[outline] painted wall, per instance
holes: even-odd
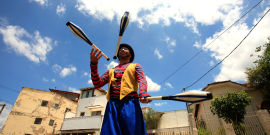
[[[171,128],[180,127],[184,127],[189,126],[188,122],[188,118],[187,114],[188,116],[187,110],[174,110],[176,111],[172,111],[162,112],[164,113],[161,118],[157,129]]]
[[[91,111],[99,111],[99,110],[101,111],[101,115],[103,115],[104,114],[107,102],[106,95],[101,95],[103,96],[98,96],[86,98],[79,99],[77,110],[76,117],[80,117],[80,113],[83,112],[85,112],[85,116],[91,116]],[[103,107],[99,108],[93,109],[85,108],[88,106],[93,106],[95,105],[99,105]],[[97,89],[95,92],[95,94],[99,92],[96,92],[97,91],[98,91]]]
[[[9,135],[14,134],[14,135],[25,134],[33,134],[37,135],[42,134],[52,133],[53,129],[53,126],[49,126],[49,121],[53,119],[56,124],[55,131],[60,130],[64,117],[66,108],[71,109],[71,112],[76,113],[77,103],[74,102],[58,94],[53,92],[40,90],[29,88],[23,87],[5,123],[1,132],[1,134],[5,135]],[[34,124],[35,118],[42,118],[41,124]],[[41,106],[42,99],[48,101],[47,107]],[[54,104],[59,104],[59,109],[54,109]]]
[[[75,100],[75,99],[79,97],[76,95],[68,94],[67,93],[66,98]]]

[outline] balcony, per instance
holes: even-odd
[[[93,131],[91,132],[99,131],[101,127],[103,115],[100,115],[96,116],[87,116],[83,117],[69,118],[64,119],[61,130],[62,133],[75,132],[79,132],[88,131],[86,132]]]

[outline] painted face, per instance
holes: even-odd
[[[126,51],[128,51],[130,50],[126,47],[122,47],[121,46],[120,51],[122,50]]]
[[[119,57],[129,57],[130,56],[130,52],[128,48],[126,47],[121,47],[119,50]]]

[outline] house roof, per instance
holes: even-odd
[[[222,81],[214,82],[209,84],[200,91],[205,91],[206,89],[212,85],[214,85],[224,83],[232,83],[242,86],[247,87],[250,85],[245,83],[243,84],[239,84],[241,83],[234,82],[230,80],[225,80],[227,81]]]
[[[79,89],[82,91],[89,90],[100,90],[98,91],[102,92],[106,94],[107,92],[107,91],[101,88],[89,87],[85,87],[87,88],[83,88]]]
[[[53,92],[61,93],[65,93],[73,95],[81,95],[79,93],[69,92],[60,90],[52,89],[49,88],[50,91]]]

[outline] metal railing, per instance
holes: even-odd
[[[178,127],[180,128],[175,128],[161,129],[157,129],[147,130],[147,135],[191,135],[190,130],[189,132],[189,127]]]

